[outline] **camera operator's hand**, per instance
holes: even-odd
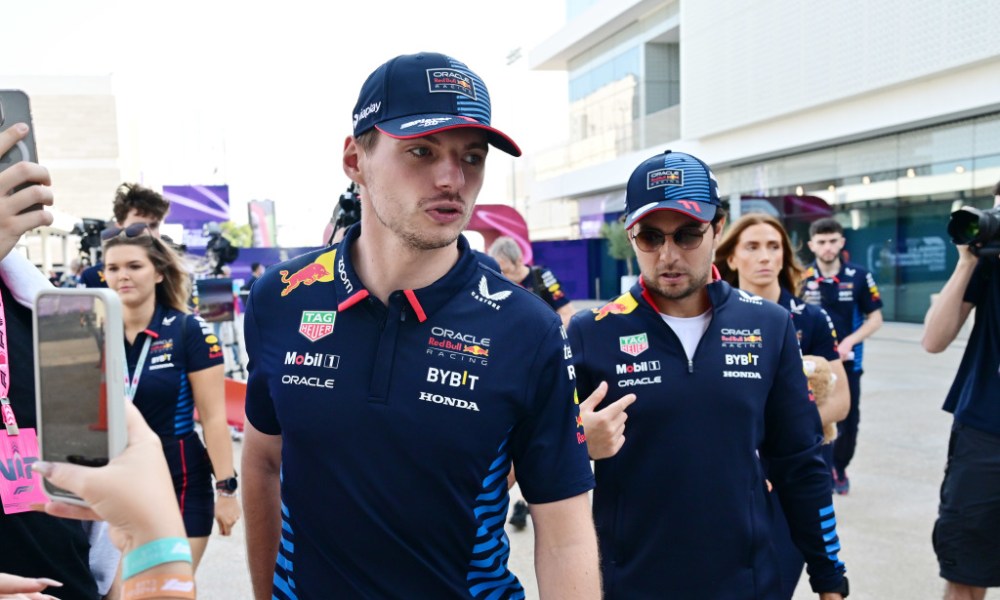
[[[959,263],[975,264],[978,259],[971,251],[967,245],[956,245],[958,253],[958,259]]]
[[[106,466],[98,468],[60,463],[35,463],[33,467],[55,485],[71,491],[87,501],[90,508],[59,502],[50,502],[40,507],[46,512],[56,517],[109,521],[112,541],[125,553],[156,539],[168,537],[186,537],[184,527],[159,437],[151,430],[133,404],[126,403],[129,442],[125,451]]]
[[[53,194],[49,186],[51,182],[48,170],[38,164],[21,161],[0,172],[0,240],[0,259],[6,256],[24,233],[38,227],[50,225],[53,219],[52,213],[42,210],[33,210],[19,214],[37,204],[49,206],[53,204]],[[5,154],[27,135],[28,127],[24,124],[17,124],[0,133],[0,155]],[[13,190],[24,184],[41,184],[31,185],[15,193]]]

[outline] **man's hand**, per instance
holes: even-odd
[[[579,410],[587,440],[588,452],[591,459],[596,460],[615,456],[625,442],[624,430],[627,417],[625,410],[636,400],[636,394],[628,394],[598,412],[596,408],[604,399],[608,389],[607,382],[602,382],[587,399],[580,404]]]
[[[958,262],[969,264],[974,266],[978,259],[971,251],[968,245],[955,245],[958,252]]]
[[[848,336],[839,341],[837,347],[841,361],[845,362],[854,360],[853,351],[853,347],[855,343],[849,336]]]
[[[37,163],[19,162],[0,172],[0,259],[6,256],[24,233],[38,227],[50,225],[53,219],[52,214],[42,210],[33,210],[23,214],[21,212],[37,204],[49,206],[53,204],[53,194],[49,186],[51,182],[48,171]],[[5,154],[27,135],[28,127],[23,124],[17,124],[0,133],[0,155]],[[14,189],[26,183],[40,184],[27,187],[13,194]]]

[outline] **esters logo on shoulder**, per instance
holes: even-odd
[[[646,333],[636,334],[637,335],[623,336],[619,337],[620,349],[623,352],[632,356],[637,356],[649,348],[648,337]]]
[[[303,311],[298,332],[311,341],[314,342],[329,335],[333,332],[337,311]]]

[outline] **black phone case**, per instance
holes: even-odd
[[[26,123],[29,127],[29,134],[17,143],[12,149],[0,156],[0,172],[21,161],[38,162],[35,140],[35,133],[30,108],[30,103],[27,94],[20,90],[0,90],[0,132],[5,131],[17,123]],[[21,212],[42,209],[41,204],[36,204]],[[11,192],[12,194],[33,184],[26,184],[14,188]]]

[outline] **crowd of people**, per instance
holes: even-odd
[[[576,312],[551,270],[526,264],[515,239],[498,238],[486,255],[473,251],[462,234],[483,182],[490,148],[519,157],[518,144],[492,125],[487,85],[469,67],[447,55],[423,53],[396,57],[377,68],[362,86],[343,148],[342,170],[358,189],[361,218],[334,244],[255,273],[246,290],[245,338],[250,359],[240,480],[225,424],[222,356],[212,328],[189,311],[190,279],[157,230],[170,206],[151,190],[129,184],[117,190],[114,225],[102,232],[103,263],[88,276],[118,293],[123,309],[129,446],[104,467],[34,461],[33,471],[86,500],[87,508],[53,501],[1,519],[0,598],[82,598],[194,598],[194,574],[214,526],[226,536],[244,514],[249,571],[255,598],[524,598],[524,586],[508,566],[510,546],[504,526],[515,479],[534,525],[535,570],[541,598],[704,598],[789,599],[807,565],[811,590],[823,600],[840,600],[850,593],[832,497],[851,492],[847,471],[857,443],[863,341],[882,325],[878,288],[870,272],[844,260],[844,230],[834,218],[813,222],[808,242],[817,262],[803,267],[779,219],[750,213],[729,224],[712,169],[692,154],[667,150],[640,163],[627,179],[624,222],[642,275],[636,285],[600,308]],[[961,249],[959,264],[926,318],[925,348],[935,353],[950,345],[974,306],[980,306],[965,357],[944,409],[956,415],[934,541],[948,600],[982,599],[986,588],[1000,585],[996,462],[1000,454],[1000,411],[989,400],[998,383],[997,259]],[[22,234],[52,221],[49,212],[21,209],[54,202],[47,170],[21,162],[0,174],[0,311],[4,421],[35,428],[31,317],[23,255],[10,252]],[[829,400],[820,406],[804,371],[803,355],[829,366]],[[28,130],[18,125],[0,133],[0,153],[12,147]],[[104,520],[108,527],[86,529],[70,519]],[[121,551],[94,553],[104,543]],[[836,441],[823,436],[837,423]]]

